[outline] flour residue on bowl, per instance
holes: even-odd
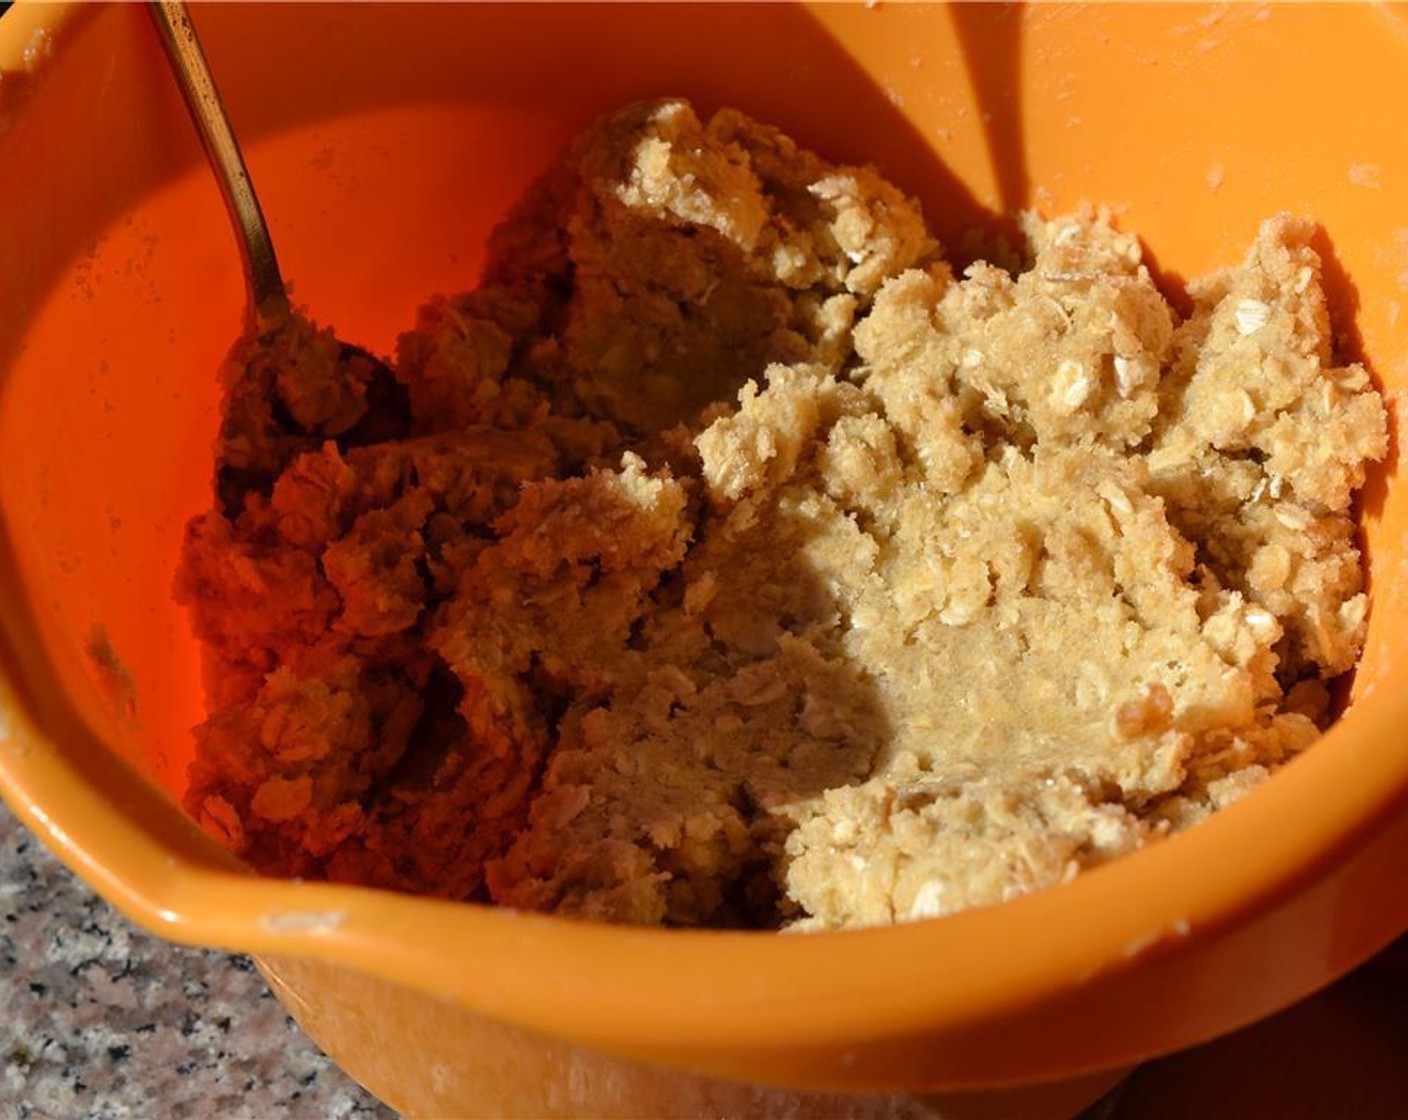
[[[27,72],[34,73],[54,56],[54,40],[51,32],[44,27],[35,28],[21,55],[22,64]]]
[[[342,911],[273,911],[262,916],[260,922],[267,932],[279,934],[327,934],[337,931],[346,923],[347,915]]]

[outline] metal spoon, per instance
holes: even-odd
[[[287,305],[287,295],[269,230],[238,144],[185,4],[179,0],[153,0],[149,7],[164,48],[201,139],[208,160],[214,172],[240,244],[251,307],[257,316],[271,305]]]
[[[249,304],[250,332],[259,341],[283,328],[296,315],[291,308],[270,233],[239,146],[185,3],[180,0],[150,0],[148,8],[219,187],[241,249]],[[297,450],[302,436],[313,447],[323,438],[334,438],[343,448],[382,441],[406,434],[409,410],[406,394],[389,367],[366,350],[339,340],[338,365],[354,368],[357,379],[365,382],[367,412],[342,431],[302,429],[274,400],[272,422],[286,429],[288,446]],[[274,477],[220,463],[221,500],[231,517],[237,514],[248,491],[267,489]]]

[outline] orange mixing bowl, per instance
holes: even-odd
[[[140,6],[18,5],[0,23],[0,788],[17,813],[102,894],[138,922],[176,940],[262,954],[283,1000],[332,1054],[393,1105],[413,1114],[645,1114],[823,1109],[822,1098],[750,1092],[726,1080],[817,1091],[947,1091],[946,1115],[1070,1109],[1131,1063],[1229,1031],[1326,985],[1408,927],[1408,664],[1399,635],[1408,615],[1408,503],[1391,460],[1372,481],[1362,503],[1374,607],[1367,645],[1344,719],[1311,751],[1214,821],[1060,887],[1007,905],[891,929],[799,936],[612,928],[330,885],[259,880],[215,848],[174,807],[202,705],[198,651],[170,589],[183,521],[207,504],[218,400],[213,371],[240,327],[244,299],[236,250],[185,113]],[[967,229],[1002,229],[1001,213],[1107,201],[1148,243],[1167,282],[1237,260],[1261,218],[1284,208],[1316,216],[1345,351],[1368,362],[1395,412],[1408,378],[1408,146],[1385,120],[1408,101],[1408,14],[1383,6],[613,6],[212,6],[195,12],[298,296],[345,337],[384,352],[426,294],[472,283],[487,230],[563,141],[598,113],[633,98],[669,93],[745,109],[837,160],[871,161],[920,198],[939,234],[956,246]]]

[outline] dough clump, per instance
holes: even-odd
[[[226,366],[218,504],[190,524],[177,585],[209,654],[211,716],[199,727],[186,807],[210,831],[262,872],[353,882],[616,922],[804,929],[864,926],[940,915],[1042,889],[1197,822],[1242,795],[1315,739],[1331,715],[1328,683],[1355,664],[1367,613],[1350,503],[1386,444],[1385,410],[1362,365],[1336,363],[1311,222],[1283,215],[1264,222],[1241,264],[1191,284],[1192,314],[1180,317],[1152,282],[1137,241],[1098,211],[1027,223],[1027,266],[1016,275],[979,261],[956,275],[913,202],[870,168],[833,165],[731,109],[703,124],[685,102],[627,106],[580,137],[494,234],[480,287],[429,302],[397,346],[394,386],[299,315],[237,346]]]

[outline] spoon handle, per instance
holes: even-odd
[[[240,243],[248,289],[256,321],[262,318],[271,300],[286,304],[286,293],[269,230],[236,139],[185,3],[180,0],[150,0],[149,8],[164,51],[177,80],[215,176]]]

